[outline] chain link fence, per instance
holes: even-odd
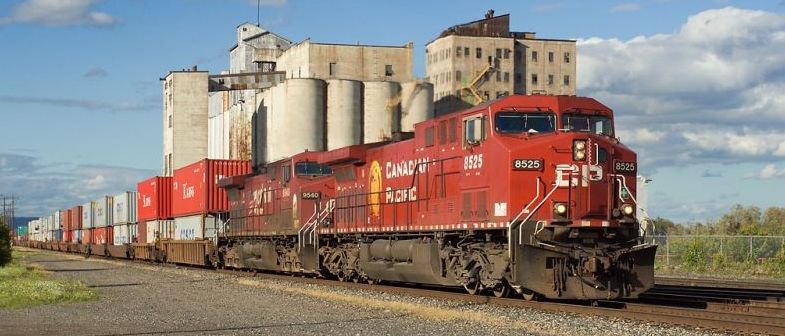
[[[725,263],[764,263],[777,257],[785,247],[785,236],[742,236],[702,235],[667,235],[663,236],[647,236],[647,241],[659,244],[655,261],[661,265],[700,264],[698,263],[709,264],[720,262]]]

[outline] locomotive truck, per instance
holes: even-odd
[[[528,299],[543,297],[555,299],[600,299],[633,298],[653,286],[653,269],[656,246],[644,242],[643,233],[635,215],[637,156],[614,135],[613,111],[593,98],[567,96],[513,95],[418,123],[413,133],[399,133],[395,140],[351,146],[324,152],[308,151],[255,168],[253,173],[221,179],[219,185],[227,190],[231,213],[224,233],[217,238],[213,260],[217,266],[304,273],[334,277],[343,281],[372,282],[384,281],[460,287],[473,295],[487,290],[500,297],[515,291]]]

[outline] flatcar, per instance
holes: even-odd
[[[470,293],[491,292],[497,296],[508,296],[513,290],[526,298],[587,299],[634,298],[653,286],[653,270],[656,245],[647,244],[635,215],[637,155],[615,136],[613,111],[594,99],[585,97],[537,95],[514,95],[415,124],[414,134],[399,134],[389,141],[351,146],[324,152],[305,152],[256,168],[252,174],[223,178],[218,184],[227,190],[230,203],[230,218],[224,233],[216,241],[215,265],[266,270],[309,273],[351,281],[384,281],[462,287]]]

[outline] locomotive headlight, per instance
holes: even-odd
[[[634,211],[634,207],[630,204],[623,204],[621,207],[622,212],[626,215],[628,216],[632,215]]]
[[[554,212],[557,214],[562,215],[566,214],[567,210],[567,206],[565,204],[561,203],[556,203],[554,206]]]
[[[584,140],[574,140],[573,143],[573,159],[577,161],[584,160],[586,156],[586,141]]]

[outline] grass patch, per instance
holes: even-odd
[[[0,268],[0,309],[12,309],[25,308],[38,305],[66,302],[77,302],[91,300],[97,298],[97,294],[84,286],[81,282],[73,280],[67,280],[51,279],[49,273],[35,266],[25,265],[20,262],[21,254],[14,250],[12,262],[4,267]]]

